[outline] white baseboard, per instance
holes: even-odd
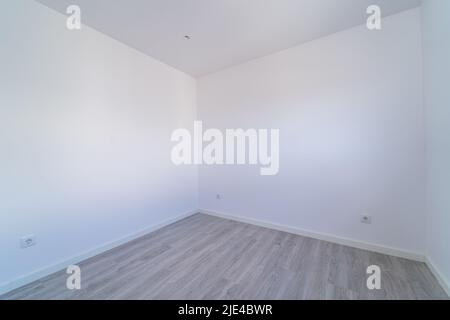
[[[450,298],[450,283],[448,280],[444,275],[437,267],[431,259],[431,258],[427,256],[425,260],[425,262],[431,271],[438,281],[441,286]]]
[[[450,283],[434,264],[430,258],[418,253],[403,250],[389,247],[336,236],[287,226],[259,220],[203,209],[188,212],[160,223],[143,229],[137,232],[89,250],[85,252],[43,268],[0,285],[0,295],[4,294],[8,292],[42,278],[53,273],[64,269],[69,265],[78,263],[133,240],[197,213],[201,213],[227,219],[246,223],[300,235],[343,245],[409,259],[418,261],[425,262],[437,279],[445,291],[450,297]]]
[[[205,214],[246,223],[268,228],[317,239],[339,244],[360,249],[366,250],[389,255],[408,259],[423,262],[425,261],[425,256],[422,254],[377,244],[369,243],[361,241],[313,231],[297,228],[256,219],[243,217],[226,213],[208,210],[206,209],[199,209],[199,212]]]
[[[193,210],[160,223],[144,228],[139,231],[121,238],[120,238],[86,251],[82,253],[32,272],[28,274],[12,280],[6,283],[0,284],[0,295],[4,294],[13,290],[40,279],[46,276],[64,269],[69,265],[73,265],[109,250],[147,234],[180,220],[190,216],[199,212],[198,210]]]

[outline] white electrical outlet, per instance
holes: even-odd
[[[36,243],[36,236],[34,235],[27,235],[29,236],[25,236],[20,239],[20,244],[21,248],[27,248],[35,245]]]
[[[221,195],[220,194],[216,194],[216,199],[219,200],[221,199]]]
[[[372,222],[372,217],[368,215],[362,215],[360,218],[361,223],[367,224],[371,224]]]

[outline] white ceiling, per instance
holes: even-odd
[[[367,17],[366,8],[373,3],[381,6],[383,17],[420,5],[420,0],[36,0],[64,14],[68,5],[75,4],[81,6],[83,23],[104,33],[161,61],[194,76],[200,76],[230,66],[281,50],[364,23]],[[186,40],[184,35],[189,35],[192,39]]]

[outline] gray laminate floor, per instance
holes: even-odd
[[[448,298],[425,264],[357,249],[287,233],[201,214],[197,214],[114,249],[80,263],[82,290],[69,291],[66,287],[67,273],[61,271],[0,297],[4,299],[444,299]],[[366,267],[374,264],[381,267],[381,290],[368,290],[366,284]]]

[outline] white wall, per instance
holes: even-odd
[[[198,119],[204,121],[204,128],[280,128],[280,173],[275,176],[259,176],[259,166],[245,166],[201,167],[200,172],[200,207],[209,210],[357,240],[419,253],[424,253],[424,146],[424,113],[422,105],[422,64],[420,30],[420,9],[414,9],[384,19],[382,31],[368,31],[364,25],[203,77],[198,82]],[[360,224],[360,214],[372,214],[372,225]],[[215,198],[216,193],[223,195],[221,201]]]
[[[431,262],[441,275],[442,279],[446,284],[447,290],[450,294],[450,174],[450,94],[449,86],[450,64],[450,1],[446,0],[425,0],[423,4],[424,79],[425,97],[425,107],[427,111],[427,125],[428,183],[428,197],[427,236],[428,241],[427,254]]]
[[[175,167],[170,161],[171,131],[179,127],[191,126],[195,116],[196,84],[194,79],[85,26],[79,31],[67,31],[66,17],[32,1],[15,0],[3,3],[0,12],[0,228],[0,287],[10,281],[109,242],[162,222],[197,208],[197,173],[194,167]],[[36,234],[38,242],[36,246],[23,250],[19,248],[19,238],[29,234]]]
[[[383,19],[383,31],[370,32],[363,26],[355,28],[203,77],[198,82],[198,119],[203,120],[206,128],[279,128],[281,135],[280,173],[276,176],[260,176],[258,166],[202,167],[197,191],[197,168],[187,166],[174,167],[170,160],[170,134],[174,128],[191,127],[196,111],[196,80],[85,26],[80,32],[65,29],[65,17],[33,1],[15,0],[3,5],[0,15],[0,195],[0,287],[27,274],[200,207],[206,209],[377,244],[419,253],[425,252],[425,134],[422,90],[420,10],[416,9]],[[449,92],[444,86],[448,69],[448,46],[443,46],[439,37],[448,37],[448,1],[436,0],[425,4],[425,101],[428,108],[430,162],[428,236],[427,254],[448,279],[450,269],[448,229],[448,169],[448,111],[445,107]],[[32,233],[37,235],[38,245],[25,250],[19,249],[19,237]],[[360,224],[360,214],[372,214],[373,225]]]

